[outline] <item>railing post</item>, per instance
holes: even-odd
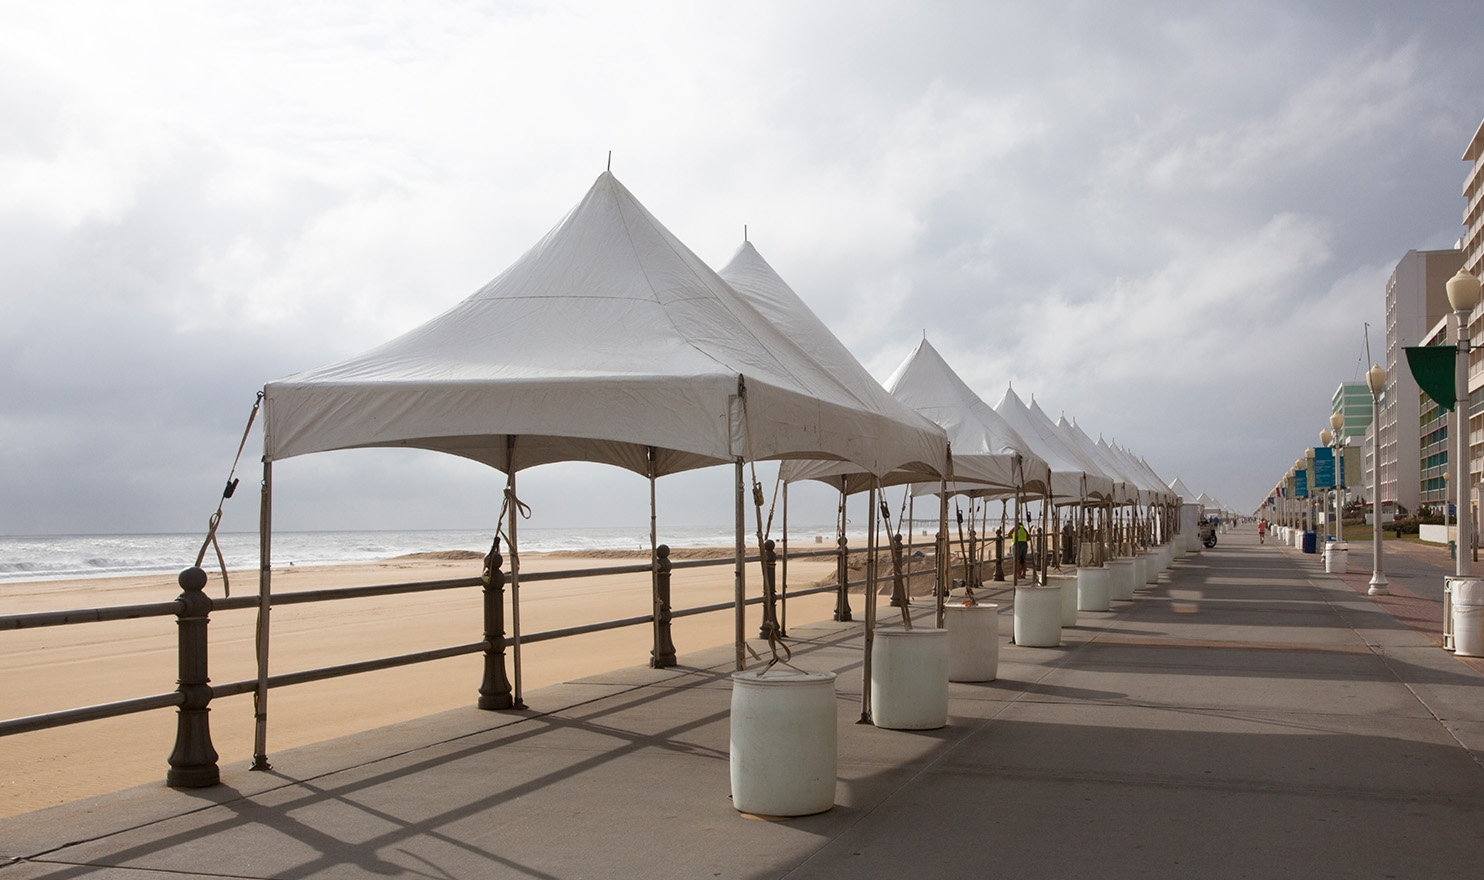
[[[660,544],[656,549],[657,565],[655,595],[656,601],[656,642],[652,651],[651,668],[667,668],[677,665],[676,650],[671,637],[671,563],[669,557],[671,551],[668,545]]]
[[[838,622],[849,622],[853,620],[848,597],[848,588],[849,576],[847,538],[842,532],[837,539],[838,548],[837,571],[837,602],[834,614],[834,620]]]
[[[1003,552],[1004,546],[1004,541],[1003,526],[996,528],[995,537],[995,571],[992,579],[997,582],[1003,582],[1005,578],[1003,562],[1004,562]]]
[[[504,600],[505,575],[501,569],[503,559],[499,552],[500,539],[496,537],[486,561],[483,592],[484,614],[485,664],[483,681],[479,689],[478,708],[486,710],[510,709],[514,707],[512,687],[505,670]]]
[[[178,598],[178,693],[182,696],[177,718],[177,737],[169,762],[166,785],[176,788],[201,788],[219,784],[218,754],[212,745],[209,724],[209,704],[213,695],[209,684],[207,629],[213,602],[203,591],[207,581],[207,573],[197,566],[181,571],[178,582],[183,591]]]
[[[786,635],[778,622],[776,577],[777,559],[775,540],[769,539],[763,545],[763,577],[764,605],[763,618],[759,630],[759,638],[782,637]]]

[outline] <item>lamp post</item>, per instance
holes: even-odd
[[[1294,466],[1295,473],[1304,472],[1305,476],[1305,496],[1296,500],[1297,504],[1296,513],[1298,531],[1307,532],[1312,526],[1312,520],[1309,514],[1310,500],[1313,488],[1307,477],[1306,462],[1305,458],[1298,458]]]
[[[1342,508],[1345,492],[1345,486],[1343,454],[1345,446],[1344,428],[1345,424],[1345,418],[1343,412],[1335,412],[1329,417],[1335,444],[1335,459],[1336,471],[1334,488],[1335,492],[1335,505],[1337,526],[1336,541],[1343,541],[1343,521]]]
[[[1450,428],[1454,436],[1454,452],[1451,470],[1456,502],[1457,539],[1455,547],[1456,575],[1461,578],[1471,575],[1471,526],[1468,457],[1468,410],[1469,406],[1468,373],[1469,340],[1468,317],[1481,300],[1481,284],[1478,278],[1461,269],[1446,285],[1447,298],[1455,313],[1457,328],[1457,353],[1455,367],[1455,401]]]
[[[1325,493],[1322,506],[1323,507],[1321,519],[1326,537],[1328,536],[1328,531],[1330,523],[1330,493]],[[1333,436],[1331,431],[1327,428],[1321,430],[1319,434],[1321,445],[1333,451]]]
[[[1379,399],[1387,378],[1386,369],[1374,364],[1367,374],[1367,383],[1371,393],[1373,405],[1372,427],[1373,441],[1373,485],[1371,494],[1373,513],[1373,572],[1368,591],[1368,595],[1390,595],[1388,581],[1383,570],[1382,528],[1381,515],[1382,509],[1380,491],[1381,481]]]

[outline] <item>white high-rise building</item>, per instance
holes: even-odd
[[[1379,424],[1380,438],[1379,501],[1394,502],[1412,512],[1418,508],[1421,484],[1420,391],[1407,365],[1404,348],[1424,344],[1432,330],[1450,314],[1446,296],[1446,283],[1463,264],[1463,252],[1452,250],[1408,251],[1395,267],[1386,288],[1386,356],[1387,384],[1382,396]]]

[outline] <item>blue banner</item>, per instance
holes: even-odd
[[[1295,473],[1295,497],[1303,498],[1307,498],[1309,494],[1308,487],[1308,474],[1307,470],[1297,470]]]
[[[1336,472],[1335,465],[1334,450],[1327,447],[1316,447],[1314,453],[1315,489],[1322,489],[1334,488]]]

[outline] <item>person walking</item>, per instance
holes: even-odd
[[[1257,526],[1257,530],[1260,543],[1265,543],[1265,536],[1267,529],[1267,524],[1265,519],[1259,519]]]
[[[1016,564],[1016,578],[1027,577],[1027,564],[1029,533],[1024,524],[1017,518],[1012,535],[1013,545]]]

